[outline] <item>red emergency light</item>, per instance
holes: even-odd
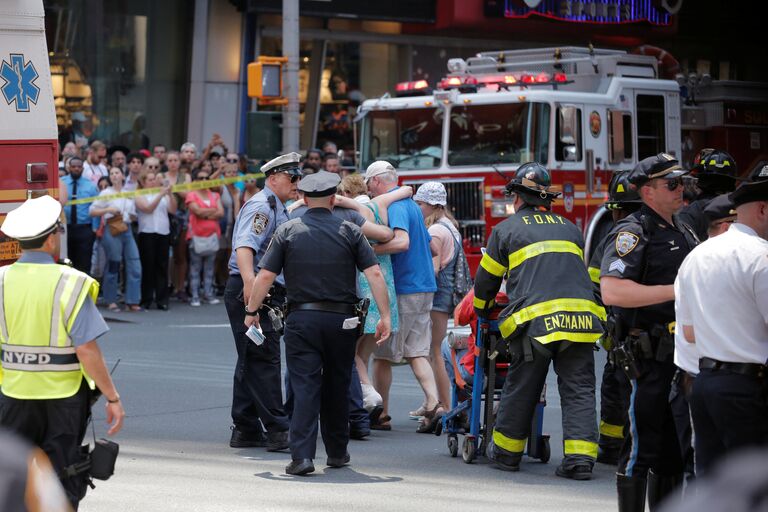
[[[422,79],[422,80],[403,82],[397,83],[395,88],[397,96],[418,95],[430,94],[428,81]]]

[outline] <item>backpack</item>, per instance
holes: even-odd
[[[473,287],[473,281],[471,277],[469,265],[461,245],[457,244],[456,250],[458,255],[456,259],[454,270],[454,284],[452,294],[452,303],[455,308],[469,292]]]
[[[473,287],[473,282],[467,260],[463,250],[462,244],[454,237],[455,260],[454,265],[454,280],[452,294],[452,306],[455,308]],[[439,222],[452,232],[456,230],[452,225],[448,225],[447,221]]]

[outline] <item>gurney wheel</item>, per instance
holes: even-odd
[[[450,434],[447,439],[447,443],[449,452],[451,457],[456,457],[458,454],[458,440],[456,434]]]
[[[476,439],[466,436],[463,442],[462,449],[462,457],[464,462],[468,464],[474,460],[476,456]]]
[[[549,437],[542,436],[539,440],[539,451],[540,455],[539,460],[544,463],[547,463],[550,459],[551,453],[550,446]]]

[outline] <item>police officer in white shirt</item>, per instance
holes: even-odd
[[[696,345],[687,341],[678,322],[675,331],[675,341],[674,362],[678,369],[673,380],[670,396],[670,403],[683,459],[685,466],[685,482],[690,482],[694,476],[694,452],[692,442],[692,433],[689,402],[694,379],[699,372],[699,354]],[[728,194],[722,194],[710,200],[702,212],[707,224],[707,239],[723,234],[736,219],[736,214],[733,203]],[[679,280],[676,280],[676,296],[680,296]]]
[[[736,207],[737,220],[726,233],[707,241],[691,252],[680,267],[675,287],[677,322],[688,342],[695,343],[699,354],[699,374],[694,382],[690,403],[695,433],[696,469],[699,475],[708,472],[723,454],[739,448],[768,442],[768,404],[766,400],[766,363],[768,359],[768,165],[759,170],[751,183],[745,183],[730,195]]]

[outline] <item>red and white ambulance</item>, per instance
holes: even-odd
[[[58,155],[57,128],[44,23],[44,10],[42,0],[1,0],[0,5],[0,227],[7,213],[29,198],[45,194],[58,198]],[[19,256],[19,244],[0,233],[0,264],[8,264]]]
[[[550,169],[554,185],[564,193],[554,204],[554,211],[567,217],[583,230],[607,197],[607,189],[613,170],[633,168],[642,158],[662,152],[681,157],[681,108],[678,82],[659,78],[656,58],[613,50],[571,47],[480,53],[474,58],[448,60],[449,73],[433,90],[425,80],[397,85],[398,96],[367,100],[358,109],[360,166],[362,171],[373,161],[384,158],[397,167],[403,183],[416,185],[431,180],[441,181],[447,188],[450,209],[459,222],[468,259],[474,272],[492,227],[510,214],[510,205],[504,194],[504,187],[520,164],[536,160]]]

